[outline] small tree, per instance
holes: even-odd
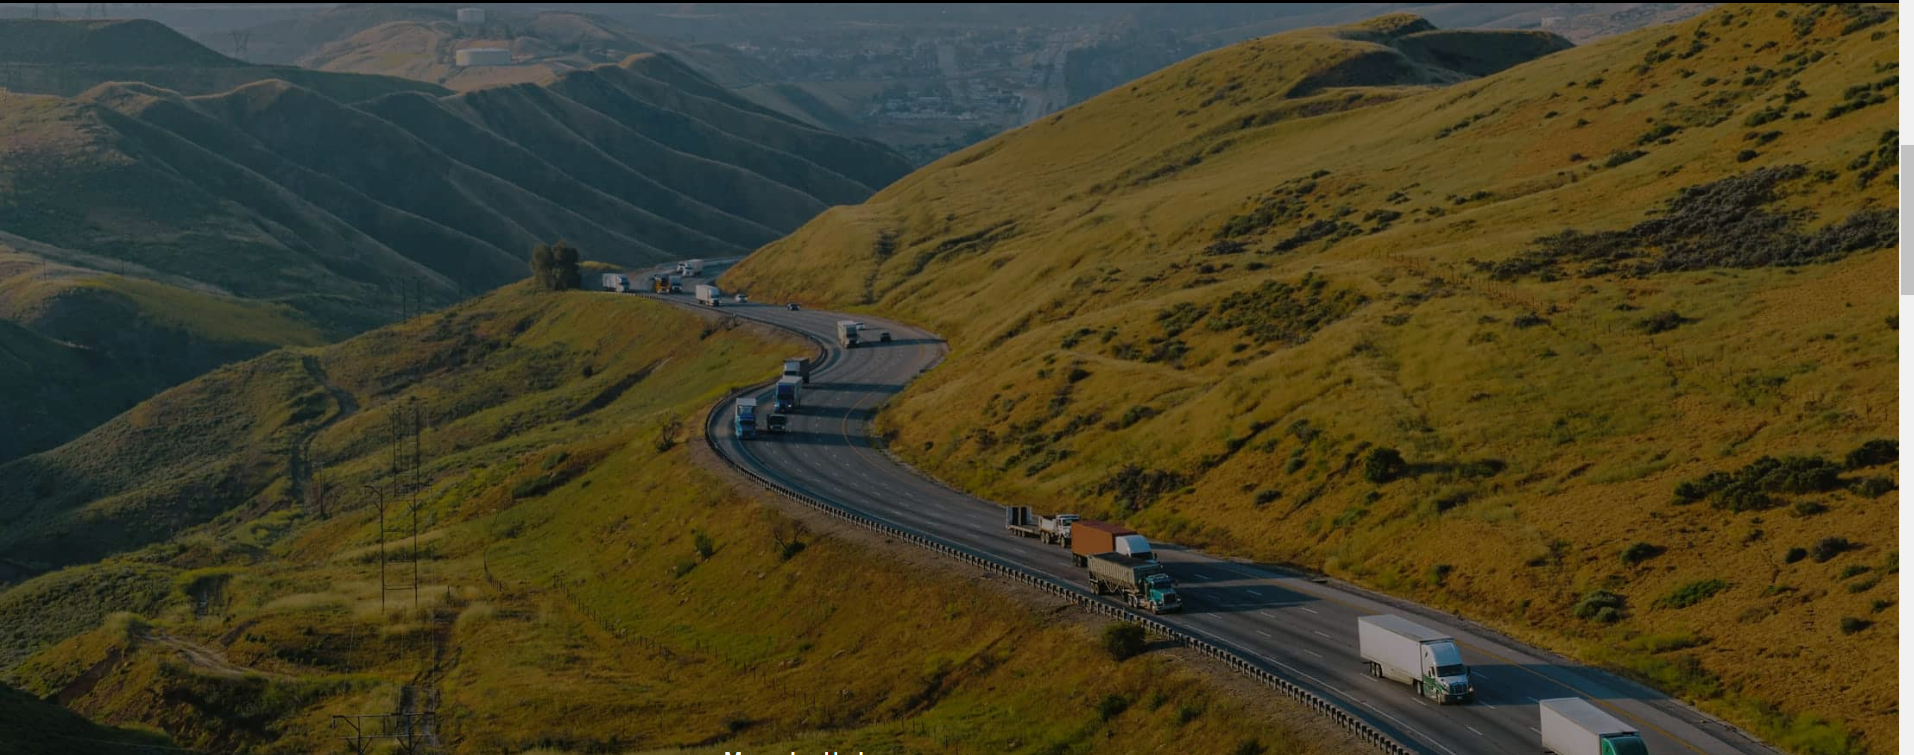
[[[578,250],[566,241],[561,240],[551,245],[540,244],[534,248],[531,263],[533,277],[541,289],[559,291],[577,289],[581,281]]]
[[[1383,484],[1394,480],[1406,470],[1406,462],[1398,451],[1392,448],[1379,447],[1372,450],[1364,463],[1364,478],[1373,483]]]
[[[1146,637],[1144,629],[1141,625],[1131,622],[1125,622],[1107,626],[1103,634],[1103,645],[1113,659],[1121,661],[1139,654],[1143,651],[1146,644]]]

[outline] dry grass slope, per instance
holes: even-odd
[[[1006,593],[925,554],[904,567],[850,539],[811,529],[737,493],[694,461],[686,427],[727,387],[761,379],[799,344],[632,297],[590,293],[540,294],[522,286],[318,350],[277,353],[223,370],[163,395],[69,447],[1,468],[0,480],[117,472],[119,482],[55,509],[31,492],[0,490],[11,533],[27,522],[63,522],[87,541],[119,544],[103,562],[60,570],[0,592],[0,674],[10,684],[98,721],[134,722],[163,731],[178,746],[220,751],[307,752],[332,747],[329,715],[395,710],[408,683],[441,689],[442,738],[453,751],[574,753],[689,748],[1091,752],[1113,737],[1152,750],[1325,753],[1354,751],[1310,714],[1285,706],[1245,705],[1165,652],[1113,662],[1085,624],[1005,605]],[[396,409],[416,404],[429,419],[427,479],[420,510],[421,609],[381,607],[375,519],[363,486],[388,484],[386,424]],[[140,543],[124,538],[158,512],[105,503],[162,490],[182,466],[222,470],[200,496],[201,514]],[[284,442],[303,437],[320,476],[300,481],[279,459]],[[0,556],[17,561],[31,546],[10,540]],[[227,385],[226,374],[248,374],[249,394]]]
[[[953,359],[911,387],[880,419],[894,448],[925,469],[995,499],[1123,519],[1151,535],[1238,555],[1302,565],[1483,619],[1514,635],[1642,678],[1800,753],[1891,752],[1897,704],[1889,676],[1851,671],[1893,665],[1898,569],[1896,468],[1872,441],[1896,437],[1894,264],[1896,13],[1876,5],[1727,6],[1694,19],[1555,53],[1482,79],[1436,87],[1376,35],[1440,36],[1412,22],[1275,35],[1202,56],[935,163],[856,207],[835,209],[735,268],[733,287],[911,318],[953,338]]]

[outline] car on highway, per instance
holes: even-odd
[[[787,309],[791,311],[797,311],[801,308],[796,302],[787,303]]]
[[[890,332],[886,330],[887,331],[879,331],[878,338],[879,342],[889,342],[893,340]]]
[[[741,293],[737,293],[734,298],[735,302],[739,304],[743,304],[748,302],[748,299],[746,295]]]

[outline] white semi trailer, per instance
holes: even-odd
[[[721,306],[723,295],[721,291],[717,286],[706,284],[700,284],[695,287],[695,296],[699,303],[714,307]]]
[[[1472,701],[1475,692],[1468,667],[1463,661],[1452,637],[1395,615],[1359,616],[1358,625],[1359,651],[1370,675],[1410,684],[1419,695],[1431,698],[1441,704]]]
[[[1539,701],[1541,735],[1545,750],[1556,755],[1648,755],[1648,751],[1638,731],[1589,702],[1579,698],[1554,698]]]

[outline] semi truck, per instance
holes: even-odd
[[[695,295],[699,303],[714,307],[721,306],[722,293],[718,287],[706,284],[700,284],[695,287]]]
[[[862,327],[862,322],[845,320],[836,322],[838,342],[842,348],[853,348],[858,344],[860,331]]]
[[[1155,561],[1156,557],[1145,538],[1134,531],[1119,525],[1100,521],[1080,520],[1071,524],[1069,546],[1077,566],[1085,566],[1089,558],[1100,554],[1115,553],[1148,561]]]
[[[631,291],[629,280],[624,274],[605,273],[600,276],[602,290],[624,293]]]
[[[775,403],[774,412],[792,412],[799,404],[799,396],[802,383],[802,379],[794,376],[786,376],[780,378],[775,388]]]
[[[679,262],[676,267],[677,273],[682,276],[692,277],[701,276],[703,268],[703,262],[700,258]]]
[[[785,360],[782,375],[787,376],[794,376],[800,378],[803,384],[808,385],[810,376],[811,364],[809,358],[790,358]]]
[[[1114,593],[1122,597],[1130,607],[1148,609],[1154,614],[1181,610],[1182,603],[1172,580],[1158,563],[1114,553],[1102,553],[1089,558],[1087,563],[1093,592],[1098,595]]]
[[[661,274],[650,276],[651,290],[655,293],[668,293],[674,290],[671,281],[671,276]]]
[[[1555,755],[1649,755],[1646,745],[1637,731],[1585,700],[1578,698],[1555,698],[1539,700],[1541,734],[1544,750]]]
[[[752,398],[740,398],[735,402],[734,413],[734,433],[741,439],[751,439],[756,437],[757,425],[756,419],[757,401]]]
[[[1452,637],[1395,615],[1359,616],[1358,625],[1359,652],[1368,673],[1372,676],[1410,684],[1419,695],[1433,699],[1440,704],[1473,701],[1475,692],[1469,669],[1463,660]]]

